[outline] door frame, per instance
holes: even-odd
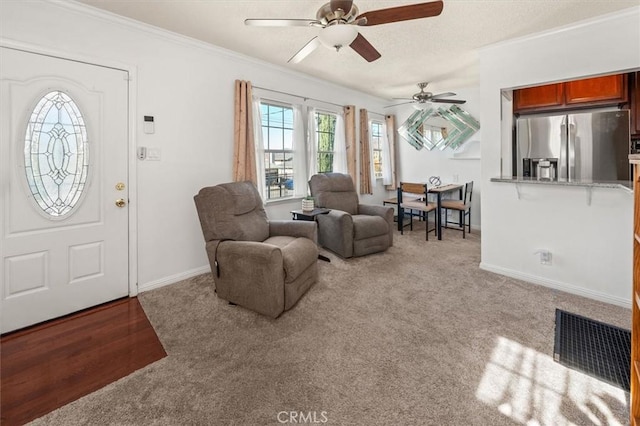
[[[138,295],[138,258],[137,251],[138,247],[137,236],[137,168],[136,145],[137,123],[135,119],[137,99],[137,66],[121,63],[116,61],[93,57],[26,43],[0,37],[0,47],[3,47],[46,56],[124,71],[128,73],[128,84],[127,145],[128,159],[127,166],[129,198],[128,205],[128,278],[129,298]]]

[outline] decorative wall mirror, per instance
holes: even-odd
[[[429,150],[436,148],[443,150],[448,147],[454,149],[459,147],[480,129],[480,123],[472,116],[457,105],[453,105],[448,108],[442,107],[437,108],[430,104],[423,109],[416,110],[398,129],[398,133],[414,147],[418,150],[425,148]]]

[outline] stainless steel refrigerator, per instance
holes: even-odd
[[[519,177],[525,176],[557,180],[602,182],[607,181],[630,180],[630,169],[628,159],[630,151],[630,119],[629,110],[617,110],[611,110],[555,115],[531,115],[519,117],[516,121],[516,133],[514,142],[513,173]]]

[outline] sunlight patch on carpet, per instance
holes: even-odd
[[[482,402],[497,409],[502,414],[522,424],[531,425],[575,423],[586,421],[596,425],[621,425],[627,423],[627,419],[616,418],[612,409],[627,405],[625,391],[579,372],[569,369],[555,362],[551,356],[540,352],[503,337],[498,337],[490,360],[487,364],[476,393],[476,398]],[[566,418],[565,413],[569,412],[571,407],[579,409],[583,416],[583,419]]]

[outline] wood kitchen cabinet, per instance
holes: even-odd
[[[564,83],[559,83],[520,89],[514,91],[514,113],[523,110],[546,108],[553,107],[561,107],[564,103]]]
[[[513,109],[514,113],[523,113],[549,111],[585,107],[615,105],[629,103],[628,74],[616,74],[607,76],[584,79],[514,90],[514,100]]]
[[[627,83],[628,79],[626,74],[613,75],[565,82],[565,103],[568,105],[585,104],[616,103],[624,103],[628,102],[628,90]]]

